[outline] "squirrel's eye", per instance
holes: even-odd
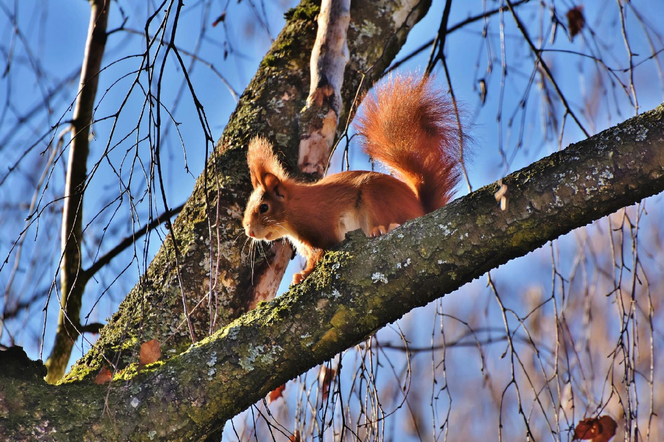
[[[263,214],[267,212],[269,208],[268,204],[264,203],[259,206],[259,211],[262,215]]]

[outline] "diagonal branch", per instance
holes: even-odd
[[[146,234],[179,213],[183,207],[183,203],[161,214],[142,227],[120,241],[110,250],[98,259],[88,268],[83,271],[80,277],[86,282],[103,267],[108,264],[123,251],[125,250]]]

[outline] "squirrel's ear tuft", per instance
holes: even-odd
[[[250,171],[252,184],[254,188],[261,186],[268,188],[270,187],[266,182],[266,176],[270,175],[278,181],[276,182],[282,182],[289,177],[273,151],[272,145],[264,138],[260,137],[255,137],[249,142],[247,160]]]

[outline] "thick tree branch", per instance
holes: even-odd
[[[502,212],[493,198],[499,183],[486,186],[429,215],[410,222],[379,239],[371,239],[358,232],[335,251],[328,252],[317,269],[307,280],[280,298],[260,306],[178,356],[138,374],[130,369],[107,388],[91,385],[84,381],[53,387],[39,382],[38,368],[14,371],[13,361],[21,355],[2,356],[1,364],[10,368],[0,374],[0,434],[11,436],[11,440],[50,439],[55,434],[75,440],[200,440],[279,385],[370,336],[373,332],[410,311],[450,292],[515,257],[523,255],[569,231],[664,190],[664,105],[539,161],[501,180],[509,188],[510,208]],[[39,411],[15,405],[32,403],[41,400]]]

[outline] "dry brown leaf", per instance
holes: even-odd
[[[289,439],[289,442],[301,442],[301,438],[299,430],[295,430],[295,431],[291,436]]]
[[[267,400],[268,404],[269,404],[281,397],[283,397],[283,392],[285,389],[286,384],[284,384],[269,392]]]
[[[155,362],[159,360],[161,356],[160,342],[156,339],[152,339],[152,340],[145,342],[141,345],[140,351],[140,355],[139,366],[141,367]]]
[[[574,439],[589,440],[592,442],[608,442],[616,433],[617,425],[614,419],[609,416],[605,415],[598,418],[590,418],[580,421],[575,428]]]
[[[585,24],[585,18],[583,12],[583,6],[576,6],[567,11],[566,15],[568,22],[568,27],[570,35],[572,38],[580,32],[583,28]]]
[[[323,401],[327,400],[329,394],[330,386],[335,377],[336,371],[335,369],[327,368],[324,364],[321,368],[319,375],[319,384],[322,391],[322,397]]]
[[[100,370],[95,379],[95,381],[94,379],[95,384],[101,385],[110,382],[112,378],[112,373],[110,369],[106,366],[103,366]]]

